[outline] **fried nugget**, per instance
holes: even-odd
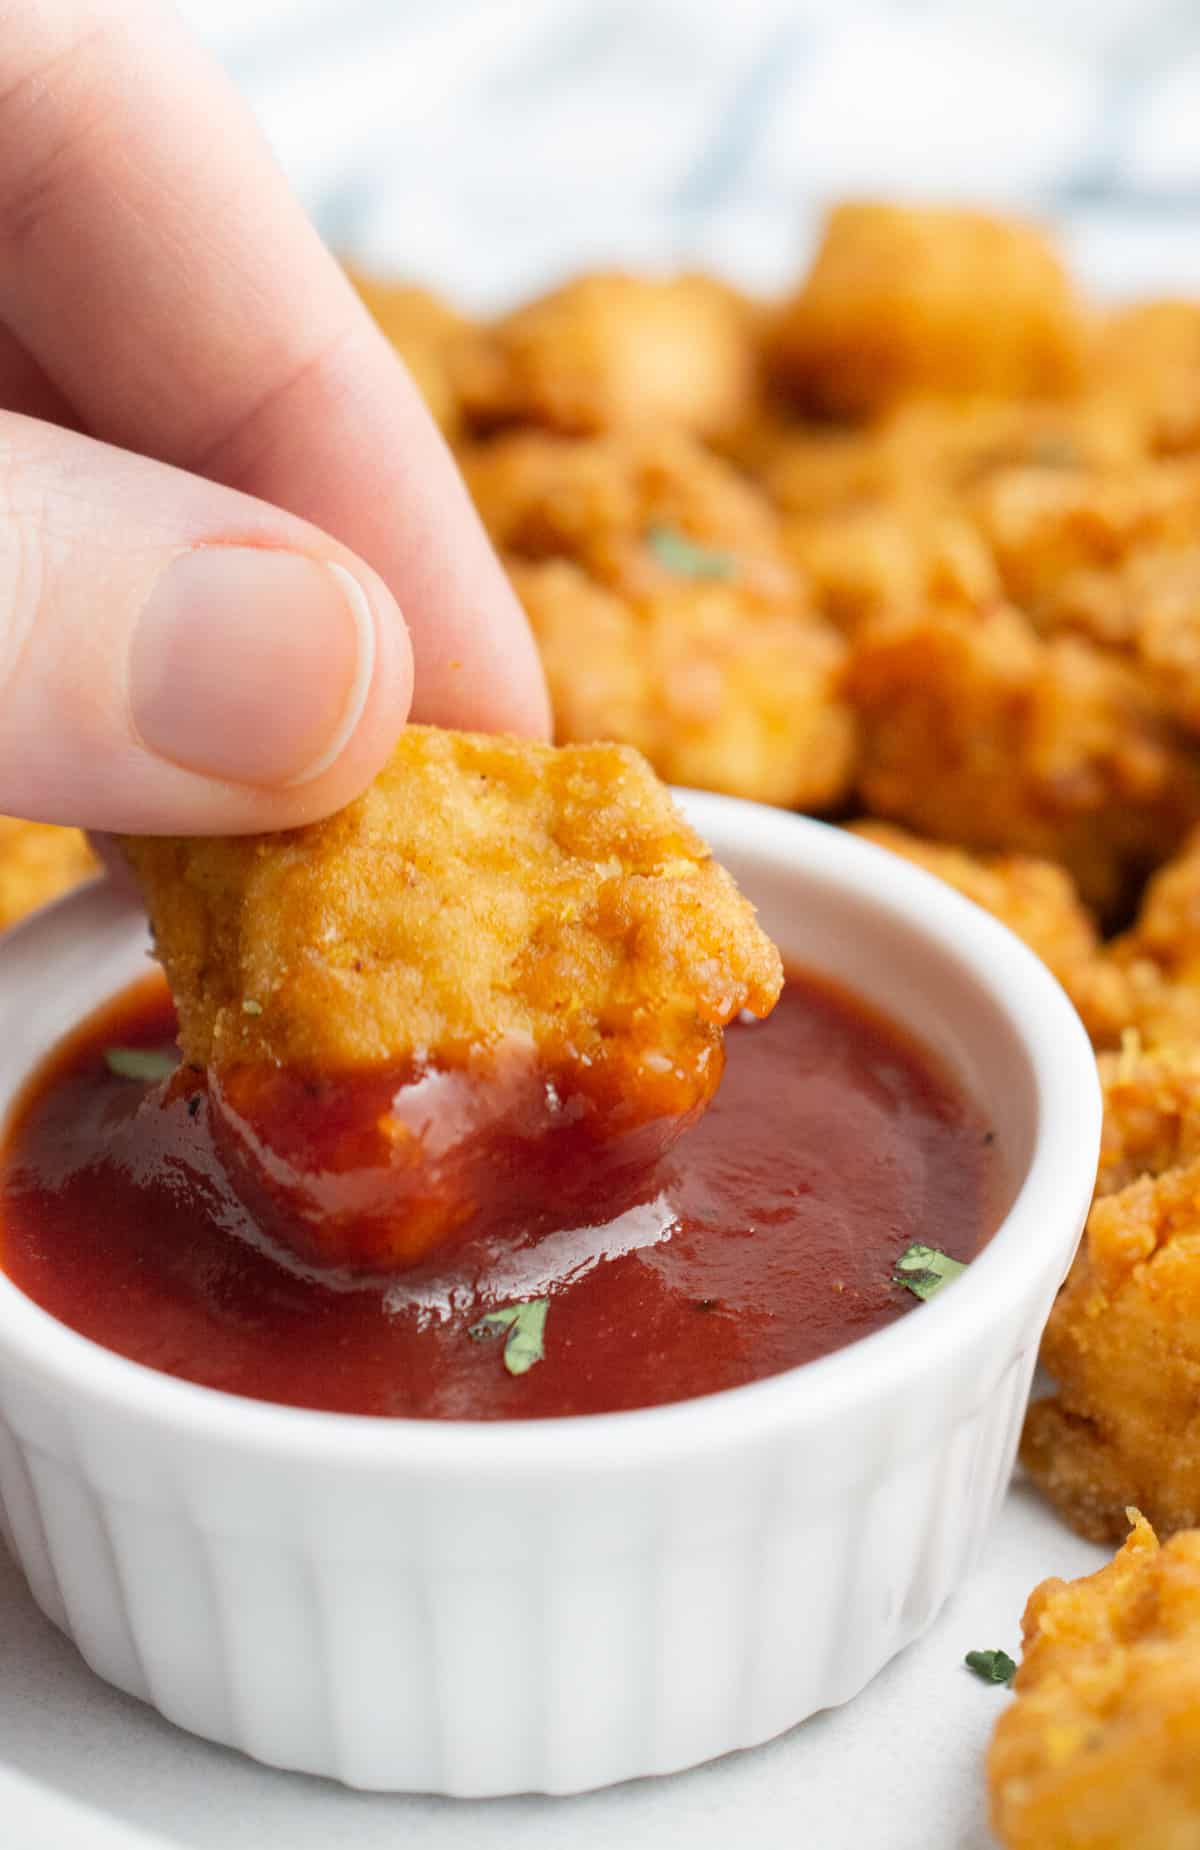
[[[861,724],[860,791],[868,811],[971,849],[1015,851],[1061,862],[1073,874],[1085,902],[1104,913],[1121,904],[1129,885],[1170,852],[1200,815],[1200,773],[1135,672],[1090,645],[1072,638],[1042,639],[1019,613],[1002,606],[972,613],[933,610],[922,617],[872,625],[857,642],[846,687]]]
[[[784,518],[784,534],[793,562],[799,568],[819,610],[851,639],[876,621],[919,618],[931,607],[975,610],[1001,601],[1001,584],[990,553],[969,521],[951,510],[887,503],[837,510],[823,517]]]
[[[1114,949],[1125,960],[1150,959],[1169,979],[1200,986],[1200,830],[1193,832],[1172,859],[1162,864],[1147,884],[1134,925]]]
[[[84,835],[78,830],[0,817],[0,930],[9,927],[31,911],[55,898],[97,871],[97,864]]]
[[[1044,471],[1015,470],[999,475],[974,497],[971,513],[995,560],[1007,593],[1045,633],[1075,632],[1128,654],[1140,667],[1159,701],[1186,726],[1200,731],[1200,488],[1200,466],[1191,461],[1155,463],[1102,475],[1086,473],[1049,478]]]
[[[447,436],[454,439],[462,428],[459,375],[471,337],[471,323],[439,295],[414,284],[371,277],[351,270],[350,278],[363,302],[408,369],[434,419]]]
[[[495,545],[510,556],[532,560],[563,558],[575,561],[600,583],[632,595],[670,587],[682,580],[738,583],[795,606],[803,601],[803,592],[788,560],[778,519],[764,495],[728,465],[682,433],[667,431],[570,440],[535,432],[515,433],[467,450],[461,457],[468,486]]]
[[[1061,866],[1021,854],[972,855],[956,847],[924,839],[891,824],[865,820],[852,825],[852,832],[932,873],[1004,923],[1036,953],[1070,993],[1073,982],[1100,955],[1097,924],[1082,903],[1070,875]]]
[[[1077,1531],[1097,1541],[1119,1537],[1127,1504],[1137,1503],[1163,1533],[1194,1526],[1200,1514],[1200,1161],[1140,1178],[1095,1201],[1083,1245],[1050,1316],[1041,1356],[1058,1389],[1053,1398],[1033,1403],[1027,1417],[1020,1455],[1034,1480]],[[1162,1152],[1168,1161],[1174,1146],[1186,1147],[1178,1130],[1161,1139],[1166,1119],[1150,1128],[1142,1153]]]
[[[1016,1698],[997,1724],[987,1759],[992,1829],[1007,1850],[1195,1850],[1200,1843],[1200,1532],[1180,1533],[1160,1547],[1151,1525],[1132,1509],[1133,1530],[1112,1562],[1094,1574],[1070,1583],[1051,1578],[1033,1591],[1023,1616],[1024,1654],[1014,1684]]]
[[[1101,957],[1074,981],[1073,997],[1098,1049],[1126,1049],[1131,1033],[1138,1048],[1150,1052],[1165,1050],[1172,1055],[1200,1044],[1200,832],[1192,832],[1173,859],[1162,863],[1145,887],[1133,926],[1105,946]]]
[[[1121,1050],[1101,1053],[1097,1062],[1104,1096],[1103,1132],[1096,1188],[1097,1198],[1118,1192],[1144,1176],[1157,1177],[1175,1168],[1200,1160],[1200,1042],[1175,1041],[1147,1048],[1136,1028],[1127,1029]]]
[[[236,1133],[235,1183],[253,1204],[282,1197],[281,1237],[325,1260],[405,1266],[482,1227],[529,1228],[569,1209],[590,1213],[638,1177],[709,1100],[721,1074],[723,1026],[742,1009],[767,1014],[781,987],[780,960],[745,903],[635,752],[616,746],[556,747],[411,727],[366,795],[326,822],[272,836],[195,840],[128,838],[122,844],[146,897],[157,947],[175,995],[184,1059],[206,1070],[221,1122]]]
[[[770,496],[785,513],[821,515],[841,506],[880,502],[905,508],[940,507],[983,485],[996,473],[1022,466],[1044,472],[1051,479],[1084,471],[1105,472],[1145,461],[1145,451],[1136,421],[1119,407],[1095,396],[1062,402],[972,397],[957,399],[922,397],[904,400],[868,426],[778,425],[755,469]]]
[[[1140,419],[1148,447],[1158,454],[1171,455],[1200,450],[1200,301],[1161,299],[1126,305],[1105,317],[1096,331],[1088,367],[1096,388]]]
[[[1200,987],[1170,979],[1152,959],[1130,955],[1121,941],[1117,941],[1092,962],[1081,966],[1071,977],[1069,992],[1097,1050],[1114,1051],[1125,1046],[1131,1033],[1140,1047],[1150,1052],[1200,1045]]]
[[[583,275],[497,321],[474,347],[462,373],[464,401],[470,426],[480,432],[525,422],[576,435],[613,429],[679,427],[711,440],[730,435],[751,416],[758,398],[754,311],[735,291],[711,278],[697,275],[656,278],[616,273]]]
[[[735,583],[678,580],[640,597],[624,597],[592,580],[570,560],[511,564],[512,576],[540,648],[560,742],[612,738],[636,746],[668,781],[817,812],[839,804],[851,783],[855,743],[853,718],[839,690],[847,649],[835,632],[812,616],[778,608]]]
[[[1049,398],[1077,389],[1083,376],[1086,325],[1065,270],[1045,237],[1031,225],[960,209],[853,203],[839,206],[830,215],[811,272],[780,314],[772,345],[772,373],[779,388],[803,410],[822,416],[854,419],[878,415],[906,396],[925,393]]]

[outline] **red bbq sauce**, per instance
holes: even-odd
[[[172,1049],[175,1017],[161,982],[149,978],[83,1024],[34,1075],[12,1122],[0,1167],[0,1264],[17,1286],[64,1323],[122,1355],[194,1382],[269,1401],[369,1415],[473,1419],[543,1417],[629,1409],[680,1400],[761,1378],[818,1358],[921,1307],[892,1277],[897,1259],[916,1241],[969,1261],[992,1230],[996,1164],[992,1136],[978,1108],[917,1044],[832,984],[798,974],[767,1021],[732,1025],[725,1074],[716,1101],[661,1162],[639,1202],[607,1227],[557,1230],[522,1248],[481,1237],[456,1249],[452,1267],[389,1279],[307,1270],[269,1244],[231,1188],[214,1145],[202,1079],[151,1084],[110,1071],[106,1049]],[[481,1321],[497,1308],[547,1298],[541,1359],[517,1375],[505,1363],[505,1329]]]

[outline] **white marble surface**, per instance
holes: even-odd
[[[330,242],[368,263],[437,284],[479,310],[495,306],[572,268],[600,263],[710,263],[753,286],[776,288],[793,274],[828,199],[852,191],[977,200],[1049,212],[1062,221],[1088,279],[1107,294],[1200,283],[1200,11],[1191,0],[786,0],[391,0],[183,0],[184,10],[250,98],[287,171]]]
[[[281,1774],[182,1734],[140,1705],[97,1683],[67,1643],[37,1614],[8,1558],[0,1554],[0,1839],[7,1850],[333,1850],[343,1842],[367,1850],[419,1844],[421,1850],[731,1850],[862,1850],[985,1850],[991,1841],[985,1826],[981,1756],[992,1721],[1010,1697],[973,1677],[961,1664],[967,1649],[1001,1646],[1016,1654],[1021,1607],[1033,1583],[1050,1572],[1071,1576],[1098,1566],[1104,1555],[1067,1532],[1026,1488],[1011,1493],[984,1563],[923,1640],[903,1654],[853,1704],[815,1718],[771,1745],[687,1773],[565,1800],[540,1798],[471,1802],[361,1794],[305,1777]]]

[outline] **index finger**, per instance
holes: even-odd
[[[452,459],[406,374],[304,215],[231,84],[187,37],[173,14],[148,0],[26,0],[0,15],[0,314],[93,434],[251,492],[323,527],[377,569],[396,597],[412,631],[419,718],[458,726],[540,732],[548,722],[544,683],[525,620],[472,509]]]

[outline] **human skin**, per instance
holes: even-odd
[[[540,735],[549,729],[545,689],[529,632],[442,441],[409,378],[297,204],[234,90],[155,0],[0,0],[0,811],[107,831],[229,833],[299,825],[329,814],[358,794],[385,761],[404,719]]]

